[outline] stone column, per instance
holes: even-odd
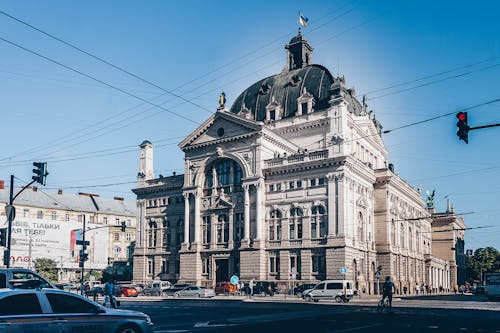
[[[249,185],[247,184],[243,184],[244,194],[244,240],[249,241],[250,237],[250,208],[249,189]]]
[[[337,194],[336,192],[337,188],[336,183],[337,179],[334,174],[327,175],[328,186],[327,190],[328,196],[328,212],[327,210],[328,216],[328,238],[337,236],[336,229],[336,220],[338,211],[337,202]],[[319,228],[319,226],[316,227]]]
[[[188,247],[189,245],[189,241],[190,237],[189,232],[189,209],[190,211],[189,202],[189,193],[183,193],[185,206],[184,213],[184,245],[185,243]]]
[[[198,188],[194,194],[195,199],[194,208],[194,243],[199,244],[200,244],[200,229],[201,225],[200,222],[200,207],[201,193],[199,189]]]
[[[260,240],[259,241],[263,240],[263,209],[264,211],[263,202],[263,193],[264,187],[263,182],[259,180],[256,184],[256,236],[256,240]]]
[[[234,220],[233,215],[234,217],[234,213],[233,209],[230,209],[229,212],[228,220],[229,226],[228,233],[229,231],[228,240],[228,247],[231,248],[233,247],[234,241],[234,225],[233,227]]]

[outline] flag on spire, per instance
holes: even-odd
[[[299,22],[301,26],[306,27],[308,24],[308,18],[304,16],[303,16],[301,12],[299,12]]]

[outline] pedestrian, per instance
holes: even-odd
[[[407,287],[405,286],[404,285],[403,290],[403,291],[406,296],[407,292]]]
[[[419,288],[417,284],[415,287],[415,292],[417,296],[419,293]]]
[[[114,285],[112,280],[111,279],[107,281],[104,286],[104,300],[103,305],[106,306],[109,301],[111,307],[116,308],[116,305],[114,297]]]
[[[242,280],[240,280],[240,295],[244,295],[244,284]]]
[[[89,297],[90,292],[90,288],[89,284],[85,284],[84,289],[84,293],[87,298]]]
[[[252,278],[249,282],[249,298],[252,298],[253,294],[254,283],[254,279]]]

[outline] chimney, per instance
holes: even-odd
[[[58,195],[62,195],[63,194],[63,190],[62,189],[58,189]]]
[[[35,185],[33,188],[33,192],[37,192],[38,189]]]
[[[4,180],[0,180],[0,189],[4,189],[5,187]]]
[[[124,201],[124,198],[120,197],[114,197],[114,200],[120,201]]]

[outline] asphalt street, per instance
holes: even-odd
[[[122,308],[144,312],[150,315],[155,325],[155,333],[200,332],[312,332],[316,333],[367,332],[476,332],[500,332],[500,305],[470,298],[450,297],[437,297],[431,298],[416,298],[398,299],[391,313],[378,313],[376,309],[376,299],[360,299],[345,305],[331,302],[307,303],[297,299],[289,299],[265,297],[257,297],[250,301],[245,298],[190,299],[139,299],[132,300],[122,299]]]

